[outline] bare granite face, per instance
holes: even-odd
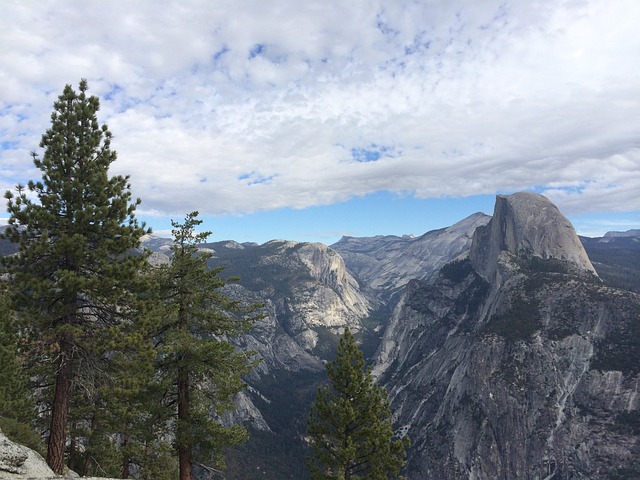
[[[475,269],[486,281],[494,281],[499,256],[506,252],[518,256],[523,255],[538,257],[545,260],[554,259],[563,262],[572,267],[575,273],[597,274],[582,245],[571,223],[546,197],[535,193],[522,192],[509,195],[497,195],[493,218],[486,226],[480,227],[476,230],[471,247],[470,258]]]

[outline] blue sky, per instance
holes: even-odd
[[[114,134],[113,148],[119,153],[111,172],[130,175],[134,194],[144,200],[137,214],[161,234],[170,229],[170,221],[198,209],[214,239],[265,242],[272,238],[333,243],[345,235],[419,234],[452,224],[477,211],[492,213],[495,194],[526,190],[546,194],[574,224],[579,234],[598,237],[607,231],[640,228],[640,37],[640,4],[634,0],[460,1],[242,1],[230,0],[169,2],[160,8],[156,1],[45,1],[4,3],[0,28],[0,190],[12,189],[16,183],[39,178],[29,155],[48,126],[53,102],[65,85],[88,79],[90,92],[101,98],[99,117]]]

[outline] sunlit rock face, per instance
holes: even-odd
[[[475,270],[486,280],[492,281],[496,272],[499,256],[505,253],[538,257],[545,260],[554,259],[571,266],[576,273],[583,272],[595,275],[595,271],[572,225],[546,197],[532,193],[523,192],[510,195],[497,195],[493,218],[487,225],[476,230],[471,248],[470,257]]]
[[[281,382],[296,382],[305,395],[316,390],[310,386],[325,370],[322,359],[330,355],[339,335],[348,327],[355,332],[362,332],[364,321],[376,305],[376,300],[362,292],[359,284],[347,270],[341,256],[329,247],[319,243],[304,243],[276,240],[262,245],[246,245],[241,249],[227,243],[212,244],[215,255],[213,259],[214,265],[226,265],[226,269],[241,276],[240,284],[229,284],[224,290],[227,295],[246,304],[261,304],[262,318],[256,322],[253,328],[235,342],[240,349],[254,351],[261,361],[246,379],[250,388],[236,399],[237,410],[225,418],[225,422],[242,422],[262,431],[271,431],[273,422],[282,423],[281,419],[262,413],[266,410],[284,411],[292,405],[281,405]],[[295,387],[289,386],[291,397],[284,401],[297,402]]]
[[[372,308],[372,301],[361,292],[359,284],[347,270],[341,256],[335,251],[323,244],[317,243],[305,243],[298,246],[295,250],[294,256],[307,268],[311,279],[296,286],[295,305],[290,305],[294,314],[305,327],[311,327],[318,326],[322,327],[341,328],[348,326],[356,331],[360,330],[360,321],[368,315]]]
[[[313,355],[318,353],[317,348],[324,348],[319,339],[323,334],[339,335],[347,326],[356,332],[362,330],[362,322],[374,308],[376,301],[362,291],[359,284],[347,270],[340,255],[324,244],[272,241],[256,249],[258,255],[251,273],[260,278],[260,284],[254,281],[252,287],[253,292],[273,306],[273,317],[279,328],[279,334],[287,336],[301,348]]]
[[[527,193],[497,198],[494,218],[474,236],[470,258],[447,266],[432,283],[411,281],[395,310],[378,351],[374,371],[380,382],[388,387],[398,427],[408,432],[413,442],[406,475],[408,479],[571,479],[640,478],[640,296],[601,285],[571,226],[545,198]]]

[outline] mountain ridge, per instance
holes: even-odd
[[[441,266],[467,253],[473,233],[478,226],[486,224],[491,217],[482,213],[475,213],[449,227],[433,230],[417,237],[407,236],[345,237],[330,246],[344,257],[345,263],[358,279],[374,290],[378,296],[387,299],[394,295],[412,279],[432,280]]]

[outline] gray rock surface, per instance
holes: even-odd
[[[59,480],[63,479],[80,478],[73,472],[69,472],[65,475],[61,476],[56,476],[46,463],[42,456],[33,450],[14,442],[7,438],[0,429],[0,480]],[[111,480],[106,478],[90,477],[83,477],[87,480]]]
[[[25,473],[26,468],[25,463],[29,457],[29,453],[26,448],[11,441],[0,431],[0,472],[5,472],[19,474]]]
[[[640,479],[640,295],[606,287],[590,274],[589,265],[573,242],[573,228],[559,223],[568,232],[554,232],[552,218],[559,218],[546,201],[529,195],[519,195],[498,198],[494,220],[473,241],[490,243],[476,246],[474,257],[445,268],[433,283],[414,281],[409,284],[392,317],[378,353],[375,374],[387,386],[398,426],[413,439],[406,477],[411,480],[428,478],[490,480],[544,479]],[[551,261],[531,264],[531,254]],[[556,259],[564,259],[567,269],[557,269]]]
[[[473,234],[477,227],[487,224],[491,217],[481,213],[476,213],[449,227],[429,232],[418,237],[403,236],[351,237],[344,237],[331,247],[343,256],[346,266],[363,284],[372,289],[383,298],[398,291],[413,279],[430,281],[435,277],[439,269],[445,264],[467,253],[470,247]]]
[[[241,422],[263,431],[271,431],[270,418],[263,416],[259,404],[286,410],[290,405],[274,406],[274,396],[281,396],[273,380],[289,377],[298,379],[301,388],[326,369],[320,357],[327,354],[327,337],[340,334],[346,326],[357,332],[364,330],[363,322],[374,307],[376,301],[361,291],[359,284],[348,271],[341,256],[329,247],[318,243],[303,243],[275,240],[260,246],[252,245],[241,248],[229,242],[213,244],[217,256],[214,260],[229,265],[228,271],[239,265],[237,259],[250,252],[244,259],[252,258],[244,267],[252,276],[247,283],[229,284],[224,292],[229,296],[251,304],[262,304],[264,317],[248,332],[235,342],[239,348],[256,352],[261,361],[246,379],[250,388],[235,399],[236,411],[225,415],[225,423]]]
[[[572,266],[576,271],[597,275],[572,225],[546,197],[535,193],[522,192],[510,195],[497,195],[493,218],[487,225],[476,230],[470,252],[470,257],[476,271],[487,281],[494,281],[499,256],[506,252],[519,256],[524,255],[538,257],[542,259],[555,259]]]

